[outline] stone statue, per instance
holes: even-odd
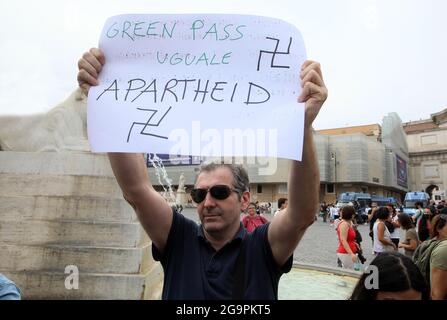
[[[184,191],[185,191],[185,178],[183,172],[182,172],[179,178],[179,183],[177,193],[179,190]]]
[[[64,101],[46,113],[33,115],[21,116],[0,116],[0,150],[7,151],[22,151],[27,152],[50,151],[89,151],[90,149],[87,138],[86,122],[87,114],[87,98],[79,88]]]
[[[179,182],[176,195],[176,203],[178,206],[185,207],[187,204],[187,198],[185,188],[185,178],[183,173],[182,172],[179,178]]]

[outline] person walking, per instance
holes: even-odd
[[[326,202],[323,202],[320,207],[320,213],[322,217],[324,223],[328,222],[327,221],[328,209],[328,205],[327,207]]]
[[[339,245],[337,251],[337,255],[341,262],[343,268],[350,269],[354,269],[354,264],[358,262],[358,257],[356,254],[358,249],[358,245],[356,241],[356,233],[353,227],[353,219],[356,213],[354,207],[348,205],[341,208],[341,220],[336,228],[337,233],[339,241]]]
[[[390,221],[391,215],[387,207],[381,207],[377,210],[376,215],[377,219],[373,227],[373,249],[375,255],[385,252],[390,251],[397,251],[397,246],[392,242],[390,233],[388,229],[385,224],[385,221]]]
[[[419,201],[418,200],[415,204],[416,209],[414,215],[412,216],[413,222],[414,222],[416,227],[416,231],[418,232],[419,228],[419,224],[420,220],[422,217],[424,212],[423,207],[423,203]]]
[[[406,256],[412,258],[415,251],[420,242],[414,225],[412,219],[408,215],[404,213],[400,213],[398,216],[398,220],[401,227],[405,232],[404,240],[398,244],[398,248],[403,248]]]

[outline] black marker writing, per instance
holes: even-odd
[[[144,131],[149,127],[158,127],[164,118],[171,109],[171,105],[168,109],[159,120],[157,123],[151,123],[151,121],[154,116],[159,110],[151,109],[137,108],[137,110],[146,111],[152,112],[152,113],[149,118],[146,122],[133,122],[130,128],[128,133],[127,142],[129,142],[132,131],[135,125],[142,125],[143,127],[140,132],[140,134],[145,135],[153,136],[158,138],[167,139],[169,138],[165,136],[158,135],[148,132]]]
[[[173,78],[162,81],[158,79],[153,79],[147,80],[139,78],[129,79],[123,88],[120,87],[124,81],[119,83],[117,79],[112,81],[110,85],[100,93],[96,100],[103,99],[107,99],[108,95],[113,94],[114,101],[121,101],[133,103],[138,100],[147,101],[148,98],[155,104],[160,103],[178,103],[183,101],[202,104],[210,102],[217,103],[243,103],[248,105],[265,103],[270,99],[271,95],[268,89],[259,84],[252,82],[244,83],[221,81],[212,81],[208,79],[179,79]],[[145,97],[149,94],[151,97]]]
[[[263,53],[266,54],[271,54],[272,56],[271,61],[271,65],[270,63],[271,68],[290,68],[290,66],[274,65],[274,60],[276,55],[286,55],[290,54],[290,48],[292,41],[292,37],[290,37],[289,44],[286,52],[282,52],[278,51],[278,48],[280,40],[275,38],[267,37],[266,38],[266,39],[276,41],[276,45],[274,51],[269,51],[261,50],[259,54],[258,59],[257,71],[259,71],[261,58]]]

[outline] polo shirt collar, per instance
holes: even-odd
[[[242,241],[247,231],[245,229],[241,221],[240,223],[240,227],[236,235],[230,242],[231,243],[234,241]],[[204,234],[203,227],[200,223],[199,227],[198,234],[197,233],[198,238],[203,240],[206,241],[208,241],[207,240]]]

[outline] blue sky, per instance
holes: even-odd
[[[138,0],[117,1],[68,0],[62,1],[50,0],[30,1],[20,0],[10,1],[2,0],[0,4],[0,18],[3,26],[0,30],[0,114],[28,114],[46,112],[71,93],[76,87],[77,61],[83,52],[97,44],[102,27],[107,17],[117,14],[130,13],[207,13],[249,14],[276,17],[294,24],[302,32],[309,58],[321,62],[325,81],[329,90],[329,97],[314,126],[318,129],[377,123],[389,112],[397,112],[403,121],[429,118],[430,114],[447,108],[447,42],[445,41],[447,2],[442,0],[320,0],[306,1],[300,0],[190,1],[176,0],[166,1]]]

